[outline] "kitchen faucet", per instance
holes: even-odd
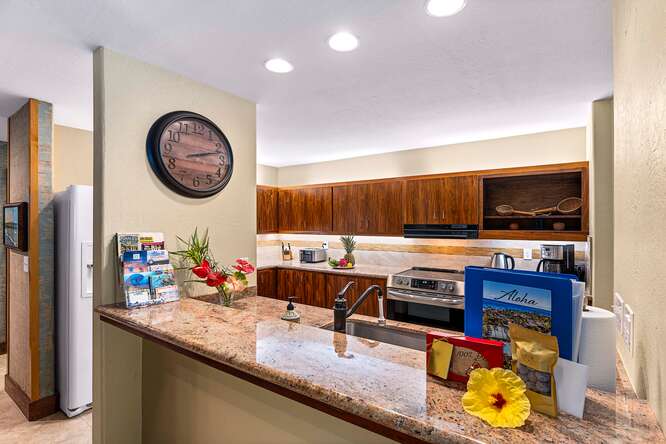
[[[383,289],[378,285],[372,285],[367,288],[350,308],[347,310],[347,300],[345,296],[347,292],[355,283],[354,281],[350,281],[345,286],[337,295],[333,309],[334,311],[334,331],[342,332],[346,332],[346,319],[350,316],[355,313],[359,306],[362,304],[372,291],[376,290],[379,304],[379,315],[378,324],[384,326],[386,323],[384,315],[383,298]]]

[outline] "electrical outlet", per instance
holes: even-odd
[[[530,260],[533,258],[532,253],[532,249],[530,248],[523,248],[523,259]]]
[[[634,330],[634,313],[628,304],[624,304],[623,323],[623,337],[625,345],[633,356]]]
[[[624,308],[624,302],[622,298],[619,293],[615,292],[614,295],[613,307],[613,311],[616,317],[616,325],[618,335],[623,335],[623,330]]]

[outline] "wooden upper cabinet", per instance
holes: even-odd
[[[257,229],[257,234],[268,233],[274,233],[278,231],[278,189],[273,187],[257,186],[256,205]]]
[[[403,195],[401,181],[394,180],[384,182],[368,183],[334,186],[332,191],[333,199],[333,232],[340,234],[350,233],[361,235],[400,235],[403,229],[402,212]]]
[[[278,193],[278,213],[279,217],[278,228],[280,232],[321,233],[330,233],[332,229],[332,188],[329,186],[313,187],[291,189],[280,189]]]
[[[429,179],[406,180],[406,198],[405,223],[414,224],[478,224],[479,208],[478,175],[463,175]]]
[[[439,203],[439,198],[441,183],[441,179],[419,179],[417,180],[407,180],[405,186],[406,190],[405,194],[406,198],[405,223],[410,224],[432,224],[441,223],[441,211]]]
[[[466,176],[455,176],[443,178],[441,202],[443,207],[443,223],[460,224],[479,224],[479,178],[475,175],[468,175]]]

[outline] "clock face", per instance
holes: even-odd
[[[147,140],[148,157],[152,168],[163,183],[180,194],[190,197],[208,197],[222,190],[230,179],[233,168],[233,154],[227,138],[215,124],[206,118],[197,114],[188,112],[174,112],[161,117],[152,127]]]

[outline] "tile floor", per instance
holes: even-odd
[[[18,443],[23,444],[40,444],[44,443],[53,444],[59,443],[76,444],[92,443],[92,414],[90,410],[70,420],[61,412],[49,416],[41,420],[31,422],[27,421],[18,408],[4,390],[4,377],[6,373],[7,355],[0,355],[0,444]]]

